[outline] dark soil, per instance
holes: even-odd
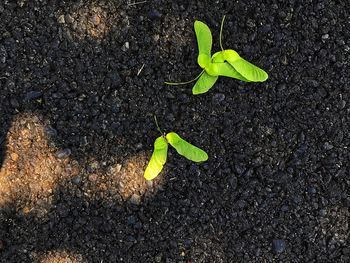
[[[350,152],[350,66],[350,0],[289,1],[140,1],[121,1],[1,0],[0,5],[0,139],[1,149],[0,196],[0,262],[141,262],[350,262]],[[178,81],[191,79],[201,71],[196,63],[197,50],[193,27],[195,19],[203,20],[211,27],[214,39],[214,51],[219,50],[218,36],[220,20],[225,13],[227,17],[224,32],[224,47],[235,49],[244,57],[267,71],[270,77],[266,83],[245,83],[223,77],[207,94],[196,96],[191,95],[191,85],[174,87],[162,85],[163,80]],[[143,181],[143,171],[152,152],[153,142],[158,134],[152,115],[157,116],[163,131],[173,131],[209,152],[209,161],[203,164],[194,164],[171,151],[164,171],[153,183]]]

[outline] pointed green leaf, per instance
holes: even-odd
[[[268,76],[268,74],[263,70],[247,61],[242,58],[233,62],[228,61],[228,63],[232,66],[244,77],[250,81],[255,82],[263,82],[267,80]]]
[[[246,82],[250,82],[239,73],[227,62],[221,62],[219,63],[213,63],[209,64],[206,70],[210,75],[223,76],[238,79]]]
[[[202,162],[207,160],[208,156],[206,152],[199,148],[189,143],[183,139],[177,134],[175,132],[171,132],[166,135],[166,138],[170,145],[174,147],[179,154],[194,162]]]
[[[164,137],[160,136],[155,141],[154,146],[154,150],[152,156],[144,173],[144,176],[146,180],[151,180],[158,176],[158,175],[161,171],[163,167],[166,162],[167,158],[168,145],[167,141]]]
[[[194,25],[194,29],[196,34],[197,41],[199,54],[197,60],[199,65],[203,68],[207,67],[206,66],[210,61],[211,56],[212,40],[212,35],[210,30],[208,26],[204,23],[200,21],[195,21]]]
[[[257,82],[261,82],[265,81],[268,77],[268,74],[263,70],[242,58],[239,55],[236,51],[232,50],[225,50],[224,53],[224,57],[227,62],[237,71],[245,78],[250,81]]]
[[[208,91],[215,83],[218,78],[218,76],[210,76],[208,73],[204,72],[203,73],[197,81],[192,90],[193,94],[195,95],[204,93]]]

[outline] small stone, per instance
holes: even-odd
[[[135,205],[139,205],[141,202],[141,197],[137,194],[133,194],[130,199],[130,202]]]
[[[98,178],[97,174],[92,174],[88,176],[89,181],[94,182],[96,182]]]
[[[146,184],[148,188],[152,188],[154,184],[152,180],[148,180],[147,179]]]
[[[150,10],[148,14],[149,18],[154,20],[159,19],[163,16],[162,15],[157,9],[153,9],[151,10]]]
[[[17,161],[19,157],[17,153],[11,153],[11,158],[13,161]]]
[[[160,263],[162,260],[162,254],[159,254],[155,256],[155,262]]]
[[[42,96],[42,92],[40,91],[30,91],[26,94],[25,99],[29,101],[30,100],[34,100],[40,98]]]
[[[341,100],[340,109],[344,109],[346,105],[346,101],[345,100]]]
[[[65,16],[64,15],[60,15],[58,18],[58,20],[57,20],[59,24],[65,24]]]
[[[72,183],[76,185],[80,184],[81,180],[81,177],[79,176],[74,176],[72,179]]]
[[[91,170],[97,170],[100,166],[99,162],[97,161],[93,161],[90,165]]]
[[[281,253],[285,250],[286,246],[286,244],[284,240],[282,239],[274,239],[272,242],[272,248],[275,253]]]
[[[246,23],[249,28],[253,28],[257,26],[256,25],[254,21],[255,20],[253,20],[249,18],[247,19],[247,23]]]
[[[7,56],[7,52],[4,46],[0,45],[0,63],[5,64],[6,62]]]
[[[322,34],[322,39],[325,40],[329,38],[329,34],[324,34],[323,36]]]
[[[72,16],[68,14],[66,15],[65,16],[65,22],[66,22],[70,24],[74,22],[74,20]]]
[[[317,191],[315,187],[310,187],[308,190],[309,193],[312,194],[316,194]]]
[[[283,212],[287,212],[289,209],[290,208],[286,205],[283,205],[281,208],[282,213]]]
[[[45,126],[45,131],[48,136],[53,137],[57,136],[57,130],[56,130],[50,126],[46,127]]]
[[[216,93],[212,98],[212,102],[215,104],[219,104],[223,101],[225,100],[225,95],[222,93]]]
[[[159,34],[155,34],[153,37],[153,39],[156,43],[160,38]]]
[[[243,209],[244,208],[245,208],[247,204],[246,201],[242,200],[239,200],[237,203],[239,208]]]
[[[93,15],[91,20],[94,25],[96,26],[100,24],[101,20],[100,16],[96,14]]]
[[[128,50],[130,46],[129,43],[130,42],[125,42],[121,49],[123,50],[121,51],[125,51],[124,52]]]
[[[121,171],[122,165],[121,164],[117,164],[115,170],[116,173],[119,173]]]
[[[334,148],[334,146],[328,142],[326,142],[325,144],[324,142],[323,148],[326,150],[330,150]]]
[[[65,148],[67,149],[64,149],[58,152],[57,154],[57,158],[62,159],[68,158],[71,154],[71,150],[69,148]]]

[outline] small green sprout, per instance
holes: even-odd
[[[238,79],[247,82],[263,82],[268,78],[268,74],[263,70],[240,57],[238,53],[231,49],[224,50],[222,44],[222,34],[225,17],[224,15],[221,23],[220,34],[220,46],[222,50],[211,55],[212,41],[212,35],[208,26],[204,23],[200,21],[195,21],[194,28],[197,40],[199,53],[198,56],[197,61],[199,65],[203,70],[196,78],[190,81],[177,83],[169,82],[165,82],[165,84],[172,85],[181,85],[188,84],[197,80],[197,81],[192,90],[192,94],[201,94],[207,92],[214,85],[220,75],[221,76]]]
[[[150,160],[144,174],[145,180],[151,180],[158,176],[162,170],[167,160],[168,144],[175,148],[178,153],[188,159],[195,162],[203,162],[207,160],[208,156],[206,152],[199,148],[189,143],[183,139],[175,132],[171,132],[166,134],[161,131],[158,125],[156,117],[155,116],[155,121],[158,129],[161,134],[161,136],[156,139],[154,143],[154,150]]]

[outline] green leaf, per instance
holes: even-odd
[[[212,76],[210,75],[206,72],[204,72],[197,81],[192,90],[193,94],[195,95],[204,93],[208,91],[215,83],[218,78],[218,76]]]
[[[212,41],[212,35],[210,30],[208,26],[204,23],[200,21],[195,21],[194,25],[194,29],[196,34],[197,41],[199,54],[197,60],[200,67],[205,68],[210,62],[211,55]]]
[[[225,62],[221,62],[219,63],[211,63],[206,69],[206,70],[210,75],[223,76],[238,79],[247,82],[249,82],[250,81],[245,78],[232,67],[229,63]]]
[[[202,162],[207,160],[208,156],[206,152],[199,148],[189,143],[183,139],[177,134],[175,132],[171,132],[166,135],[166,138],[170,145],[174,147],[179,154],[194,162]]]
[[[212,57],[212,63],[210,63],[214,65],[209,65],[208,68],[212,67],[214,71],[213,73],[215,73],[220,76],[223,76],[238,79],[242,81],[249,82],[249,80],[248,80],[244,77],[227,62],[224,61],[226,61],[225,56],[225,52],[227,51],[219,51],[221,52],[216,52]]]
[[[168,144],[166,139],[162,136],[159,136],[155,141],[154,146],[154,150],[152,156],[144,173],[144,176],[146,180],[151,180],[158,176],[158,174],[162,171],[163,167],[166,162],[167,158]]]
[[[212,62],[215,63],[220,63],[225,62],[224,51],[221,51],[214,53],[212,57]]]
[[[233,50],[225,50],[224,52],[224,56],[228,63],[245,78],[250,81],[255,82],[262,82],[268,79],[268,74],[263,70],[249,62],[239,56],[237,52]]]

